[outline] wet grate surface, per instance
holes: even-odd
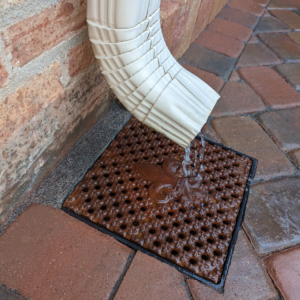
[[[165,186],[174,186],[178,180],[184,180],[181,165],[185,150],[133,118],[124,128],[67,199],[62,207],[68,211],[72,212],[129,241],[131,245],[140,246],[166,260],[177,265],[179,269],[196,275],[215,284],[219,284],[224,273],[223,269],[229,253],[229,249],[239,214],[252,164],[251,159],[206,141],[204,151],[203,162],[202,183],[195,195],[193,202],[185,201],[183,195],[179,195],[165,204],[160,204],[156,201],[164,198]],[[196,139],[192,142],[191,153],[193,164],[190,165],[193,176],[200,170],[200,154],[202,145],[200,140]]]

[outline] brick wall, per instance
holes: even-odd
[[[86,0],[0,0],[0,159],[0,222],[19,201],[39,183],[41,179],[67,152],[70,148],[99,118],[114,98],[101,74],[95,62],[88,38],[85,19],[86,11]],[[177,59],[183,54],[190,44],[228,0],[163,0],[161,17],[166,42]]]

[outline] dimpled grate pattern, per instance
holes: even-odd
[[[165,204],[160,204],[149,196],[149,188],[154,180],[141,176],[138,166],[143,165],[147,168],[150,164],[155,168],[162,168],[164,160],[172,159],[182,162],[184,154],[184,149],[132,118],[67,199],[64,203],[64,207],[84,217],[118,235],[180,266],[205,279],[217,284],[220,280],[238,214],[252,163],[250,159],[216,145],[206,142],[203,159],[204,170],[198,196],[194,199],[193,203],[184,200],[179,196]],[[192,143],[191,155],[195,162],[190,166],[194,171],[200,170],[200,151],[202,146],[200,140],[195,139]]]

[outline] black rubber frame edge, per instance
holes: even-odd
[[[179,271],[204,284],[212,288],[221,293],[224,293],[224,288],[226,279],[235,245],[242,222],[248,198],[250,187],[251,180],[254,178],[257,166],[257,160],[249,156],[210,140],[210,139],[205,138],[205,141],[211,144],[219,146],[225,150],[229,150],[241,156],[249,158],[252,162],[251,170],[249,174],[244,192],[243,198],[240,206],[240,210],[237,218],[235,227],[233,232],[232,237],[228,250],[227,257],[224,264],[220,282],[216,284],[199,276],[188,270],[176,264],[171,262],[164,258],[134,243],[118,235],[99,225],[94,223],[88,219],[77,214],[67,209],[62,206],[62,210],[71,216],[108,235],[113,237],[122,243],[129,247],[142,252],[152,257],[157,259],[162,262],[173,267]],[[73,188],[64,199],[63,204],[71,194],[75,188]],[[104,150],[94,163],[100,158],[105,151]],[[89,172],[92,167],[87,170],[84,176]],[[195,138],[200,139],[198,136]]]

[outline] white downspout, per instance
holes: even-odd
[[[113,91],[126,108],[140,121],[159,132],[183,147],[188,146],[204,125],[219,97],[216,92],[196,76],[184,69],[175,59],[166,46],[161,29],[160,18],[160,0],[88,0],[87,18],[90,40],[92,44],[94,53],[102,72]]]

